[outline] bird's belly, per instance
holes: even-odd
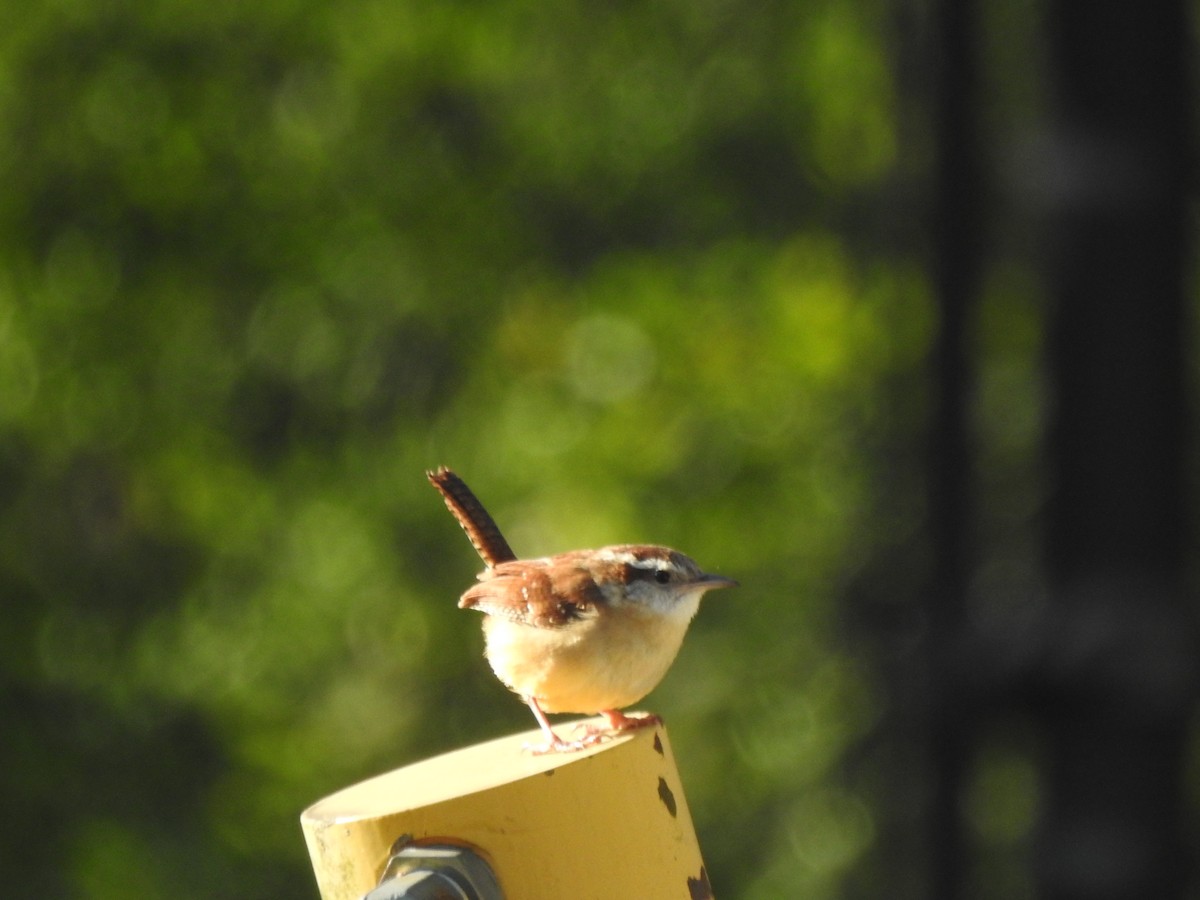
[[[677,654],[691,616],[644,618],[604,616],[555,629],[539,628],[490,616],[485,621],[488,660],[497,676],[515,693],[536,698],[544,711],[586,713],[626,707],[642,699],[659,683]]]

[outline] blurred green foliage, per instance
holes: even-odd
[[[849,762],[877,729],[884,705],[864,648],[846,641],[852,588],[913,539],[921,511],[912,476],[924,402],[919,386],[931,329],[929,292],[919,262],[894,235],[901,110],[880,2],[448,3],[178,0],[39,0],[0,8],[0,569],[6,611],[0,637],[0,795],[6,812],[0,868],[24,893],[96,899],[315,896],[297,820],[305,805],[353,781],[431,754],[534,725],[481,661],[477,618],[454,608],[479,563],[421,474],[441,462],[455,467],[487,502],[519,554],[632,541],[673,544],[744,587],[706,602],[674,670],[646,703],[667,717],[719,897],[877,895],[884,863],[873,855],[894,813],[881,805],[878,768]],[[1005,839],[1023,826],[1028,793],[1003,808],[1003,787],[972,798],[972,816]],[[994,780],[1025,769],[1000,756]]]

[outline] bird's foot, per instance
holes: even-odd
[[[617,735],[645,727],[661,725],[662,721],[659,716],[652,714],[627,715],[618,710],[604,710],[600,712],[607,722],[607,726],[601,726],[581,723],[576,729],[583,732],[583,737],[579,739],[589,746],[608,740]]]
[[[659,716],[649,713],[638,714],[633,716],[627,715],[618,710],[603,710],[602,715],[607,719],[610,732],[618,734],[646,727],[658,726],[662,724],[662,720]]]
[[[525,700],[538,722],[546,739],[542,744],[523,744],[524,751],[533,755],[542,755],[550,753],[561,753],[576,752],[590,745],[586,740],[564,740],[557,735],[550,724],[536,697],[528,695]]]
[[[551,753],[568,753],[580,751],[596,742],[586,739],[564,740],[554,735],[553,739],[549,739],[545,742],[535,744],[527,743],[523,745],[523,750],[532,755],[543,755]]]

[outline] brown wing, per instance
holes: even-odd
[[[542,559],[502,562],[480,574],[479,583],[467,590],[460,599],[459,608],[475,609],[487,614],[543,628],[558,628],[595,614],[606,600],[587,569],[570,560]]]

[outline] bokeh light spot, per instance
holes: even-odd
[[[606,314],[598,314],[579,321],[572,330],[567,342],[567,364],[570,383],[581,397],[599,402],[610,403],[625,399],[639,392],[653,377],[656,364],[656,352],[654,346],[642,328],[630,319]]]

